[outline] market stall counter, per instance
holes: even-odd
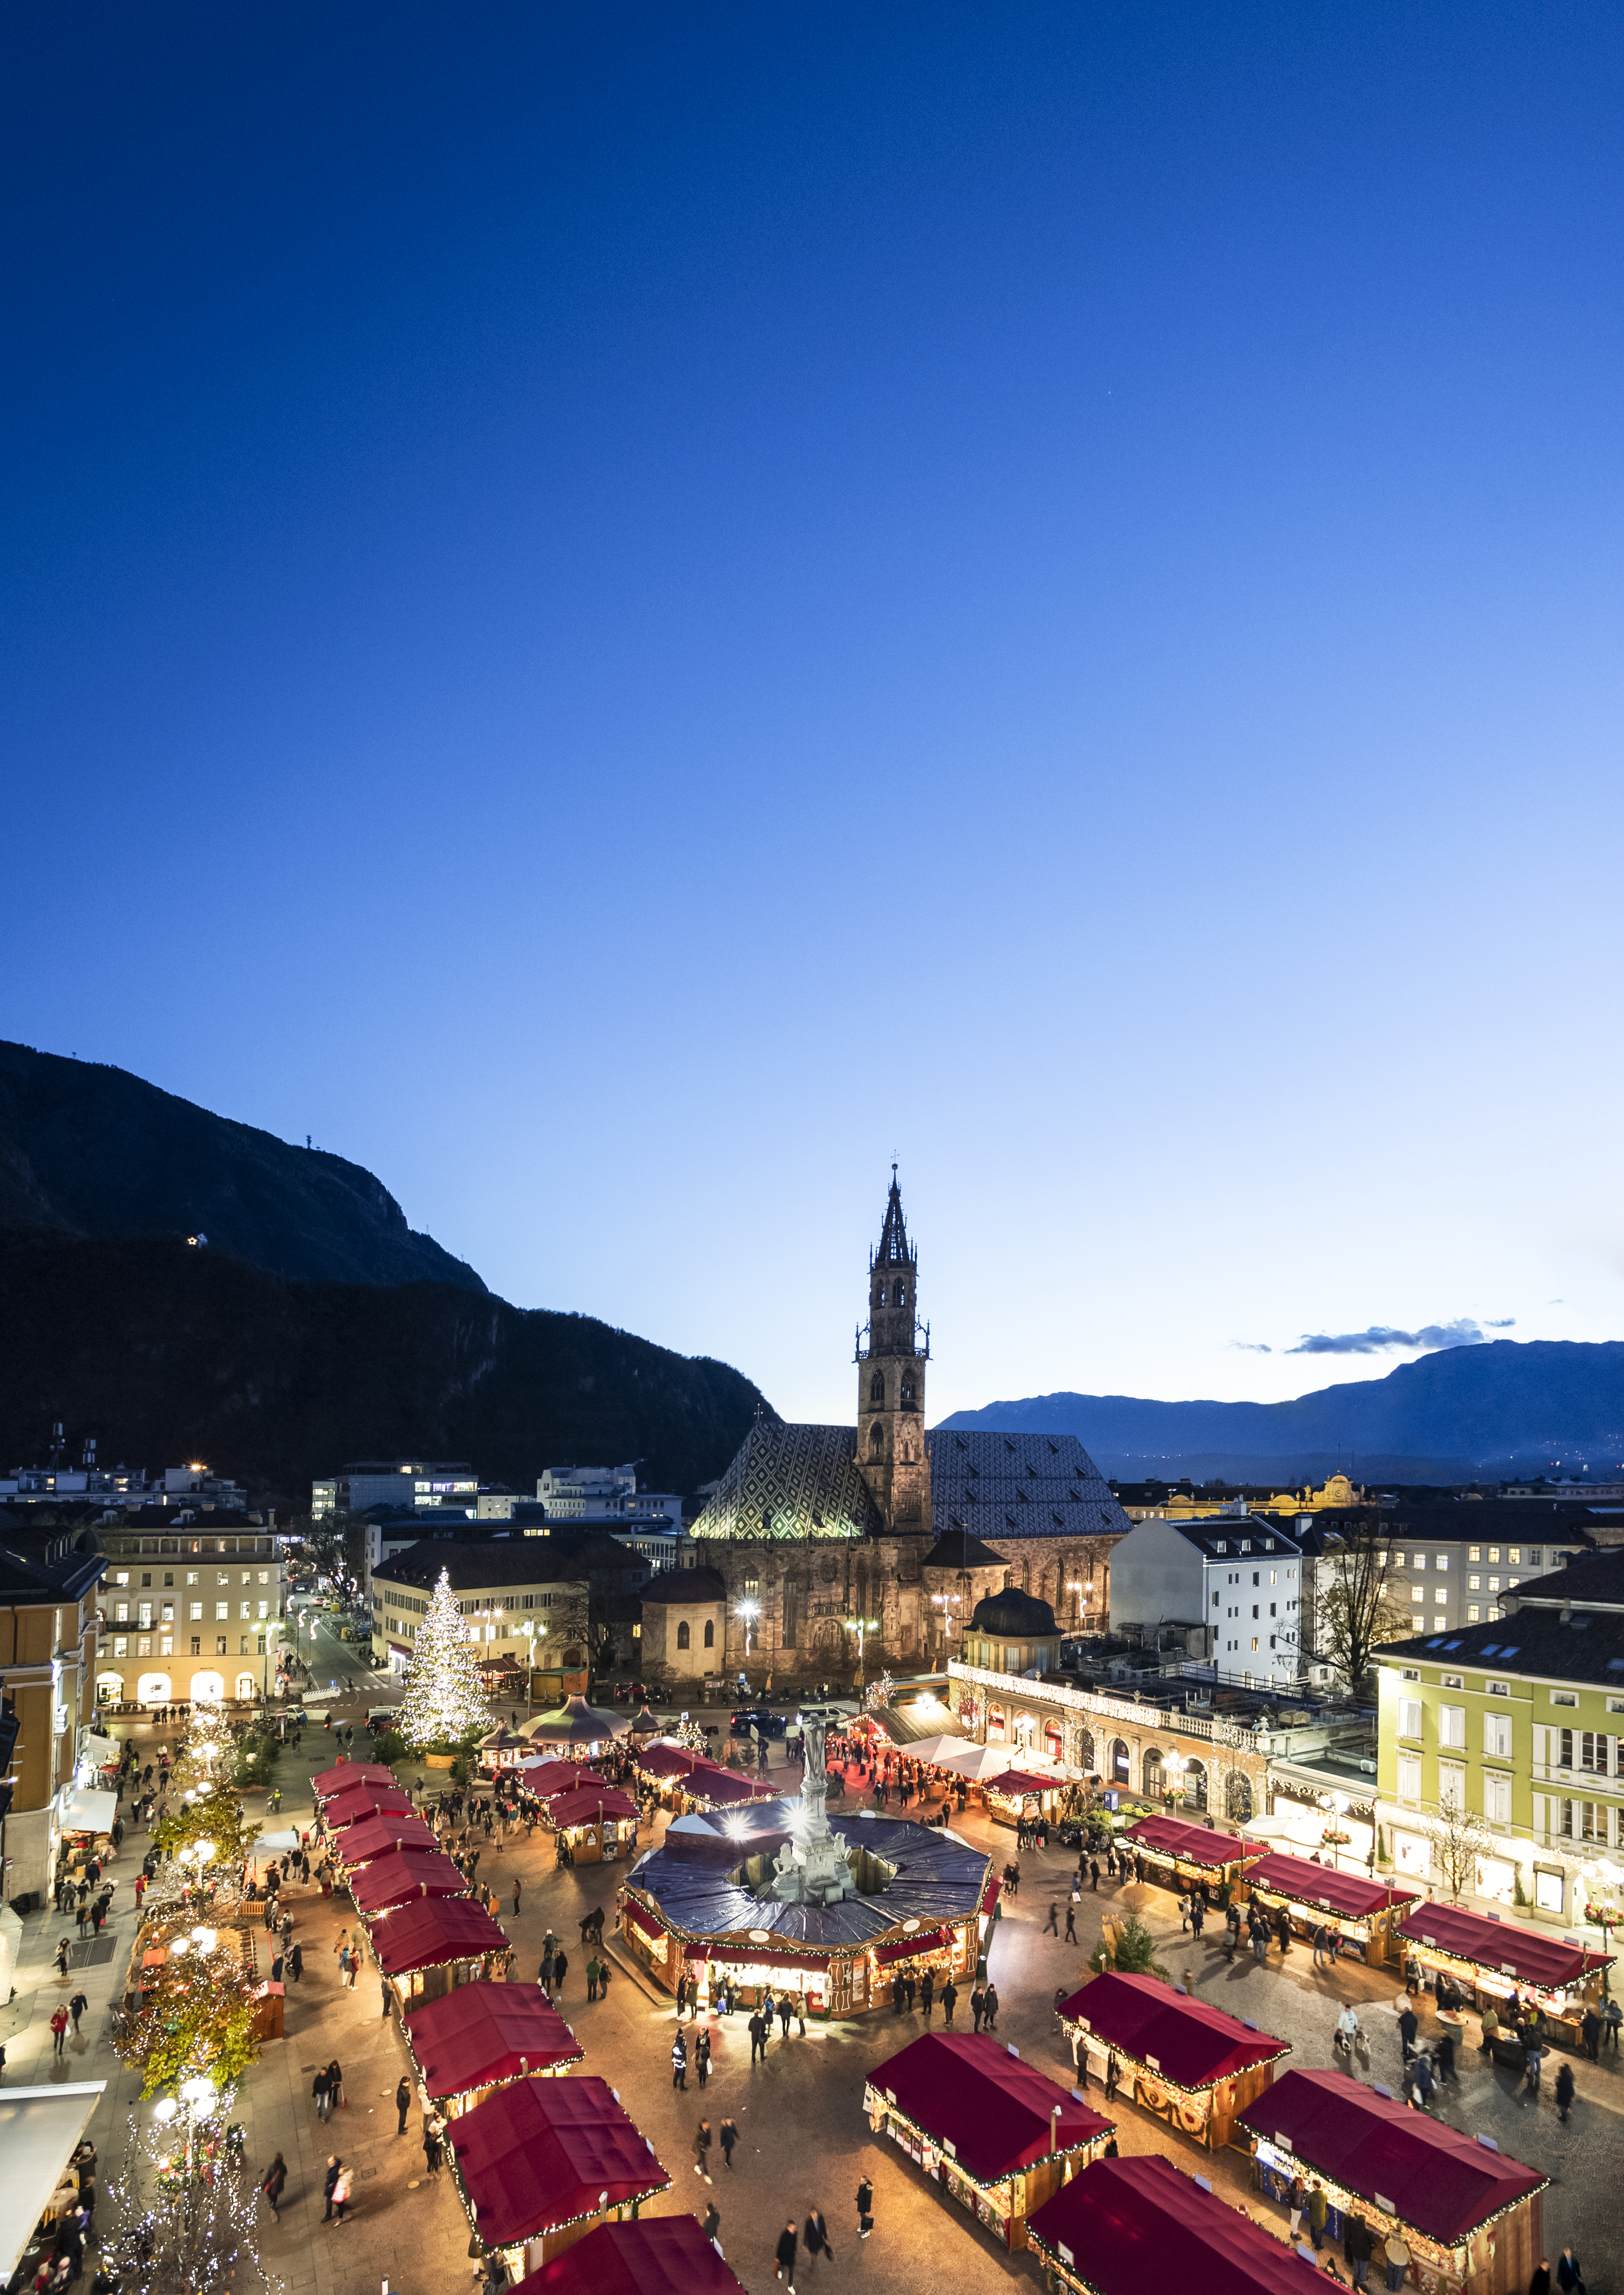
[[[1544,2013],[1551,2036],[1577,2047],[1584,2010],[1602,1999],[1606,1972],[1616,1956],[1586,1951],[1574,1938],[1532,1931],[1460,1907],[1432,1903],[1418,1904],[1400,1920],[1395,1933],[1396,1948],[1412,1954],[1423,1968],[1443,1973],[1470,1996],[1477,2007],[1492,2000],[1498,2013],[1514,1997],[1533,1997]]]
[[[583,2060],[584,2052],[564,2019],[536,1984],[478,1981],[461,1986],[454,1993],[412,2006],[403,2019],[403,2031],[423,2089],[449,2118],[475,2108],[495,2088],[517,2079],[556,2077]]]
[[[1105,1971],[1060,2005],[1059,2014],[1084,2087],[1090,2075],[1105,2087],[1111,2056],[1118,2060],[1119,2079],[1131,2086],[1132,2101],[1196,2142],[1216,2151],[1229,2142],[1236,2113],[1268,2087],[1290,2046],[1154,1976]]]
[[[985,2035],[928,2032],[873,2069],[865,2089],[864,2106],[875,2134],[885,2133],[1008,2250],[1024,2247],[1026,2218],[1075,2173],[1102,2155],[1115,2124],[1068,2090],[1019,2060],[1013,2049]]]
[[[1239,2116],[1238,2126],[1253,2140],[1259,2186],[1281,2200],[1296,2172],[1322,2185],[1328,2205],[1326,2230],[1339,2242],[1350,2214],[1364,2218],[1381,2243],[1399,2229],[1410,2253],[1409,2278],[1424,2295],[1522,2295],[1543,2254],[1543,2193],[1549,2179],[1505,2155],[1488,2143],[1446,2126],[1342,2072],[1288,2071]]]
[[[1168,1816],[1152,1816],[1138,1819],[1124,1829],[1121,1838],[1147,1861],[1149,1879],[1182,1891],[1204,1882],[1213,1888],[1236,1880],[1245,1866],[1265,1854],[1263,1843]]]
[[[1047,2263],[1053,2283],[1087,2295],[1143,2295],[1155,2289],[1200,2290],[1200,2295],[1313,2295],[1326,2284],[1310,2251],[1285,2247],[1244,2212],[1216,2198],[1204,2178],[1187,2177],[1158,2154],[1099,2160],[1081,2172],[1029,2220],[1028,2243]]]
[[[511,2295],[746,2295],[742,2284],[726,2264],[717,2245],[707,2238],[692,2215],[639,2222],[600,2225],[539,2270],[518,2282]]]
[[[1271,1851],[1246,1872],[1245,1883],[1253,1901],[1271,1911],[1284,1907],[1295,1933],[1308,1936],[1323,1923],[1336,1929],[1345,1946],[1358,1946],[1371,1967],[1390,1964],[1400,1957],[1395,1925],[1418,1900],[1417,1890],[1395,1888],[1357,1873],[1344,1873],[1307,1858]]]
[[[582,2074],[569,2079],[513,2081],[451,2122],[447,2132],[453,2164],[477,2246],[488,2256],[497,2252],[510,2270],[536,2270],[609,2218],[635,2220],[640,2203],[669,2188],[671,2179],[604,2079]]]

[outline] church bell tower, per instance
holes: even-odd
[[[879,1246],[870,1256],[868,1324],[857,1331],[856,1360],[859,1372],[857,1463],[889,1531],[926,1533],[931,1529],[930,1474],[925,1443],[925,1379],[930,1334],[917,1316],[918,1249],[908,1242],[894,1164]]]

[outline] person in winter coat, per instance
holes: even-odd
[[[815,2258],[820,2255],[832,2264],[833,2258],[832,2249],[828,2241],[826,2223],[820,2210],[814,2209],[808,2213],[803,2230],[803,2239],[809,2258]]]
[[[708,2184],[713,2180],[708,2168],[708,2157],[713,2139],[709,2120],[702,2117],[698,2123],[694,2138],[695,2172],[702,2176]]]
[[[330,2197],[334,2218],[339,2225],[343,2223],[351,2194],[351,2175],[348,2167],[341,2163]]]
[[[395,2101],[397,2112],[397,2136],[404,2136],[406,2131],[406,2123],[412,2100],[412,2090],[409,2079],[404,2073],[398,2083],[395,2096]]]
[[[1556,2280],[1563,2295],[1584,2295],[1584,2283],[1580,2265],[1571,2246],[1565,2246],[1556,2266]]]
[[[339,2180],[341,2164],[339,2155],[329,2155],[323,2182],[325,2209],[322,2222],[331,2220],[333,2209],[333,2193]]]
[[[788,2295],[795,2295],[794,2275],[798,2246],[796,2226],[792,2221],[788,2223],[778,2242],[776,2251],[776,2278],[788,2283]]]
[[[65,2053],[65,2038],[69,2020],[68,2008],[60,2003],[53,2013],[49,2021],[53,2038],[53,2054],[59,2056]]]
[[[1551,2274],[1547,2259],[1542,2258],[1530,2277],[1528,2295],[1550,2295]]]
[[[273,2218],[278,2219],[280,2199],[286,2184],[287,2171],[283,2154],[279,2152],[275,2156],[272,2164],[261,2179],[259,2188],[265,2197]]]
[[[680,2030],[675,2037],[671,2054],[673,2089],[686,2089],[687,2050],[685,2037]]]
[[[1310,2187],[1307,2209],[1307,2216],[1313,2246],[1317,2251],[1321,2248],[1327,2213],[1327,2201],[1323,2186],[1316,2183]]]
[[[855,2196],[859,2217],[859,2239],[867,2239],[873,2229],[873,2193],[870,2180],[865,2176],[861,2182]]]
[[[1560,2067],[1555,2084],[1555,2097],[1558,2109],[1560,2120],[1565,2125],[1575,2094],[1575,2077],[1571,2063],[1564,2061]],[[1560,2281],[1562,2266],[1559,2261],[1558,2273]]]

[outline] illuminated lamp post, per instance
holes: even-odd
[[[864,1680],[864,1654],[865,1638],[869,1633],[879,1631],[880,1620],[873,1618],[861,1619],[848,1619],[844,1621],[845,1630],[856,1634],[858,1656],[856,1687],[861,1692]]]
[[[1188,1765],[1187,1758],[1175,1751],[1170,1751],[1164,1757],[1163,1763],[1165,1782],[1163,1788],[1164,1802],[1170,1807],[1182,1801],[1184,1789],[1182,1780]]]

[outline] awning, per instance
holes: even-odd
[[[292,1850],[299,1847],[299,1834],[294,1828],[286,1828],[279,1831],[260,1834],[252,1843],[249,1852],[250,1858]]]
[[[476,2215],[477,2235],[486,2248],[515,2244],[597,2212],[601,2200],[610,2208],[646,2199],[669,2187],[670,2177],[602,2078],[580,2073],[567,2078],[518,2080],[499,2088],[472,2111],[450,2121],[448,2138],[464,2193]]]
[[[1457,1907],[1432,1902],[1415,1907],[1397,1925],[1397,1935],[1409,1943],[1443,1952],[1489,1972],[1551,1992],[1580,1983],[1596,1970],[1614,1964],[1614,1956],[1584,1951],[1574,1940],[1538,1933]]]
[[[605,1785],[557,1795],[548,1802],[547,1817],[556,1831],[573,1830],[587,1825],[636,1820],[637,1804],[624,1793]]]
[[[348,1887],[357,1911],[371,1916],[421,1898],[461,1898],[469,1894],[471,1884],[449,1857],[440,1853],[395,1850],[377,1858],[349,1877]]]
[[[385,1975],[400,1975],[454,1962],[507,1953],[508,1941],[503,1932],[485,1910],[469,1899],[464,1898],[418,1899],[380,1915],[371,1924],[371,1941],[374,1954]]]
[[[773,1967],[803,1974],[821,1975],[828,1964],[828,1956],[806,1956],[771,1947],[749,1945],[739,1946],[686,1947],[684,1956],[689,1963],[708,1962],[730,1967],[747,1966]]]
[[[995,1778],[989,1781],[991,1790],[1000,1795],[1023,1796],[1057,1791],[1062,1781],[1051,1776],[1041,1776],[1029,1771],[1009,1768]]]
[[[59,1814],[60,1825],[64,1831],[99,1834],[110,1833],[117,1813],[117,1798],[114,1793],[94,1789],[63,1788]]]
[[[1012,1767],[1011,1757],[998,1747],[967,1744],[962,1749],[943,1748],[934,1764],[975,1783],[987,1783]]]
[[[666,1933],[661,1924],[649,1914],[635,1903],[628,1901],[624,1908],[624,1919],[627,1924],[635,1928],[651,1940],[657,1940]]]
[[[440,1845],[432,1829],[420,1817],[390,1815],[377,1817],[351,1825],[340,1834],[334,1844],[335,1852],[347,1873],[398,1847],[425,1851],[436,1851]]]
[[[336,1833],[372,1817],[389,1815],[406,1816],[414,1813],[411,1796],[397,1786],[364,1785],[331,1797],[323,1805],[322,1815],[329,1830]]]
[[[407,2010],[404,2023],[408,2044],[430,2096],[440,2099],[582,2060],[584,2052],[559,2011],[548,2002],[539,1984],[477,1981]]]
[[[990,1875],[983,1892],[979,1909],[983,1915],[991,1912],[997,1903],[1001,1889],[1001,1879],[996,1875]]]
[[[16,2267],[105,2089],[105,2081],[45,2087],[23,2087],[0,2092],[0,2151],[5,2160],[5,2174],[0,2181],[0,2270],[8,2280]]]
[[[1103,2140],[1116,2123],[1088,2106],[1070,2087],[1064,2087],[1013,2054],[1005,2045],[984,2035],[930,2031],[876,2067],[868,2076],[870,2091],[900,2111],[926,2136],[952,2147],[951,2155],[967,2173],[983,2185],[1024,2171],[1042,2159]]]
[[[1196,1996],[1179,1994],[1172,1986],[1153,1976],[1104,1971],[1061,2005],[1058,2012],[1065,2027],[1084,2026],[1104,2047],[1115,2048],[1143,2064],[1154,2061],[1157,2078],[1188,2090],[1210,2087],[1218,2081],[1282,2058],[1290,2052],[1288,2044],[1247,2025]]]
[[[1139,2295],[1148,2287],[1200,2288],[1203,2295],[1311,2295],[1326,2283],[1314,2266],[1257,2225],[1247,2213],[1230,2205],[1157,2154],[1096,2160],[1027,2219],[1028,2241],[1076,2281],[1104,2295]]]
[[[946,1927],[938,1927],[912,1937],[873,1948],[873,1957],[877,1965],[885,1965],[923,1953],[944,1948],[952,1942],[952,1931]]]
[[[311,1781],[313,1793],[319,1799],[329,1799],[359,1785],[393,1786],[396,1784],[393,1772],[384,1765],[355,1762],[346,1760],[313,1776]]]
[[[1249,1868],[1244,1879],[1248,1889],[1263,1891],[1298,1905],[1310,1913],[1318,1909],[1342,1919],[1367,1920],[1377,1912],[1412,1906],[1418,1900],[1419,1891],[1391,1888],[1356,1873],[1342,1873],[1308,1859],[1274,1851]]]
[[[1122,1837],[1130,1845],[1149,1856],[1174,1859],[1214,1870],[1258,1858],[1264,1853],[1261,1845],[1222,1831],[1163,1815],[1139,1819],[1127,1828]]]
[[[510,2295],[745,2295],[742,2285],[693,2216],[687,2215],[632,2223],[600,2225],[515,2286]]]

